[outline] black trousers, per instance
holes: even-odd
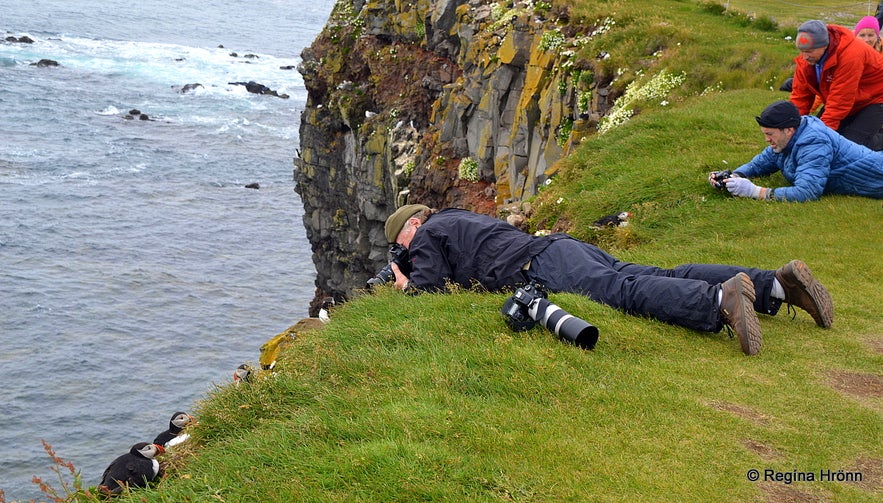
[[[856,143],[866,146],[871,149],[877,151],[883,150],[883,132],[880,131],[883,126],[883,104],[873,104],[866,107],[854,115],[844,118],[841,122],[838,131],[842,136]]]
[[[552,292],[565,292],[583,294],[594,300],[633,315],[653,317],[661,321],[705,332],[718,332],[723,326],[718,304],[718,298],[722,283],[740,272],[747,273],[755,286],[756,296],[754,307],[757,312],[773,315],[778,311],[782,301],[770,298],[775,271],[716,264],[687,264],[669,269],[623,262],[592,245],[575,239],[563,239],[554,242],[533,258],[526,274],[529,279],[538,282]]]

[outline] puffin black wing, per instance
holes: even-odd
[[[593,227],[597,228],[612,227],[620,227],[628,225],[628,221],[632,214],[631,212],[624,211],[619,213],[605,216],[597,220],[593,223]]]
[[[166,430],[158,435],[153,442],[157,444],[165,446],[168,442],[177,436],[176,433],[171,432],[170,430]]]

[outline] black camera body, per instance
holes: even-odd
[[[599,332],[597,328],[587,322],[568,313],[548,300],[546,293],[543,288],[534,282],[519,288],[506,301],[500,310],[508,326],[515,331],[523,331],[531,329],[538,323],[554,333],[564,340],[584,349],[593,349],[599,337]]]
[[[385,284],[396,279],[391,266],[394,262],[398,266],[401,272],[407,276],[410,276],[411,270],[411,262],[410,264],[408,249],[397,243],[390,246],[389,253],[390,260],[388,264],[381,269],[375,276],[367,280],[366,285],[369,288]]]
[[[716,188],[720,190],[725,190],[726,188],[725,180],[733,177],[733,173],[731,170],[715,171],[712,177],[713,183]]]

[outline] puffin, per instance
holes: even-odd
[[[251,376],[252,372],[251,368],[246,364],[242,364],[234,371],[233,375],[233,379],[235,384],[245,383],[249,383]]]
[[[318,318],[324,323],[328,323],[330,320],[330,310],[335,304],[334,297],[325,297],[322,302],[321,307],[318,313]]]
[[[593,223],[593,227],[598,229],[606,227],[624,227],[628,225],[628,220],[633,214],[627,211],[624,211],[619,213],[605,216],[597,220]]]
[[[145,442],[141,442],[133,445],[128,453],[121,455],[111,462],[104,472],[98,490],[108,494],[118,494],[122,492],[124,487],[145,487],[149,483],[154,481],[160,476],[160,466],[155,457],[165,452],[161,445]]]
[[[153,443],[168,448],[183,442],[189,438],[189,434],[185,433],[181,433],[184,427],[193,422],[193,417],[185,412],[179,411],[174,413],[169,422],[169,428],[165,431],[161,433],[154,439]]]

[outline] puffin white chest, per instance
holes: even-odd
[[[166,443],[166,447],[172,447],[179,444],[184,442],[184,441],[188,440],[190,435],[186,433],[181,433]]]

